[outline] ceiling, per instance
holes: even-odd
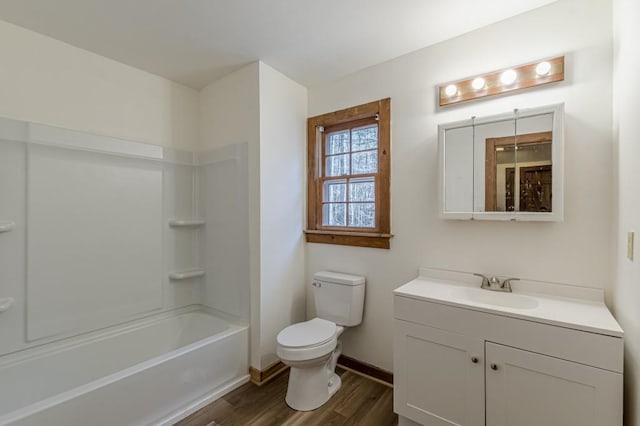
[[[554,0],[236,0],[0,0],[0,19],[4,20],[197,89],[251,61],[261,60],[306,86],[311,86],[332,80],[367,67],[550,3]]]

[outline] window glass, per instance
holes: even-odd
[[[375,227],[375,203],[349,203],[349,214],[348,227],[360,227],[371,228]]]
[[[367,150],[372,149],[376,149],[378,145],[378,126],[370,126],[352,130],[351,134],[352,140],[352,150],[355,151]]]
[[[326,161],[326,176],[332,177],[333,176],[339,176],[348,175],[350,172],[350,164],[349,160],[350,154],[345,154],[343,155],[339,155],[327,156]]]
[[[349,138],[350,134],[349,129],[344,131],[332,133],[327,136],[327,150],[326,154],[330,155],[348,152],[350,151],[350,142]]]
[[[377,173],[377,160],[378,154],[376,149],[372,151],[354,152],[352,155],[351,174],[362,174]]]
[[[346,191],[347,187],[346,180],[332,180],[324,182],[324,192],[323,201],[328,202],[346,202]]]
[[[354,179],[350,180],[349,187],[349,201],[363,202],[364,201],[375,201],[375,182],[374,178],[362,178],[358,179]]]
[[[326,203],[323,207],[323,226],[340,226],[345,227],[347,226],[346,215],[346,203]]]

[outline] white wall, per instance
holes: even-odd
[[[259,108],[259,62],[254,62],[213,82],[201,90],[199,103],[200,125],[200,150],[205,151],[238,143],[249,143],[258,145],[260,135]]]
[[[36,122],[92,133],[183,149],[193,149],[197,146],[198,93],[191,89],[162,78],[0,20],[0,55],[2,62],[0,69],[0,117]]]
[[[390,251],[317,244],[307,244],[307,282],[315,271],[329,269],[364,275],[368,281],[363,324],[344,333],[345,354],[386,369],[392,370],[392,289],[415,277],[419,265],[466,271],[475,271],[603,288],[607,286],[611,278],[610,227],[613,212],[609,198],[612,183],[611,166],[611,54],[611,4],[605,0],[590,1],[588,5],[578,0],[561,0],[550,5],[367,69],[335,82],[311,88],[309,92],[309,116],[315,115],[387,97],[392,99],[392,238]],[[565,101],[565,221],[561,223],[515,223],[472,221],[447,221],[437,218],[437,124],[446,122],[509,111],[513,109],[540,106]],[[436,108],[436,84],[560,54],[566,54],[566,82],[538,89],[442,109]],[[312,301],[308,299],[308,315],[313,316]]]
[[[207,276],[205,303],[220,310],[220,302],[228,299],[230,287],[242,285],[242,278],[231,272],[239,270],[235,266],[247,262],[249,274],[251,309],[251,366],[262,370],[277,361],[275,353],[276,335],[285,326],[303,319],[305,314],[303,221],[304,209],[304,164],[306,140],[307,93],[305,88],[263,63],[255,62],[214,82],[202,90],[200,102],[200,149],[208,153],[216,153],[241,143],[248,144],[247,196],[248,216],[248,260],[238,258],[233,244],[229,243],[228,238],[207,238],[205,263],[216,263]],[[221,215],[214,215],[215,224],[225,236],[236,226],[234,221],[243,220],[242,216],[230,217],[227,223],[218,223]],[[209,193],[210,211],[220,198]]]
[[[259,63],[254,62],[212,83],[203,89],[200,94],[200,149],[205,152],[222,148],[235,144],[247,144],[247,203],[248,213],[247,217],[248,259],[230,259],[232,263],[244,262],[248,265],[249,271],[248,283],[250,290],[250,329],[251,365],[259,366],[260,330],[260,166],[260,146]],[[215,286],[227,283],[216,283],[211,276],[207,281],[205,292],[208,296],[205,302],[215,307],[217,302],[211,299],[216,296]],[[212,246],[207,248],[208,256],[214,252],[225,253],[226,241],[220,240],[212,241]],[[217,277],[225,277],[221,270]],[[210,260],[205,257],[205,263]]]
[[[637,187],[640,182],[640,145],[637,140],[640,133],[640,99],[638,95],[640,91],[640,52],[637,44],[640,37],[640,27],[637,22],[640,17],[640,4],[635,0],[615,0],[614,6],[614,143],[617,149],[617,180],[615,184],[618,196],[617,205],[617,217],[613,228],[614,236],[614,252],[616,253],[614,289],[614,312],[625,332],[625,425],[640,425],[640,331],[640,255],[638,249],[640,245],[640,192]],[[626,241],[627,231],[635,231],[636,248],[633,262],[627,258]]]
[[[260,62],[260,284],[260,325],[261,329],[260,350],[261,355],[259,368],[263,369],[278,361],[276,354],[276,337],[278,332],[290,324],[304,320],[305,312],[304,236],[302,232],[304,224],[307,94],[304,87],[265,64]]]

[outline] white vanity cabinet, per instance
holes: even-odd
[[[493,306],[490,291],[419,278],[394,291],[394,409],[402,418],[400,424],[407,419],[422,425],[505,426],[622,426],[623,343],[622,331],[602,302],[513,294],[517,303],[527,309],[507,307],[509,294],[501,294]],[[466,296],[477,291],[481,297],[482,303]],[[571,308],[575,314],[575,324],[566,320],[572,317]],[[524,304],[530,297],[531,305]]]
[[[486,367],[486,419],[488,425],[503,426],[523,425],[622,425],[622,375],[606,370],[514,348],[487,342],[485,346],[487,362]]]
[[[484,388],[484,341],[466,336],[400,320],[395,320],[394,406],[396,412],[426,425],[460,425],[479,426],[484,425],[485,411]]]

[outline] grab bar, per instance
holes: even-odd
[[[12,307],[14,303],[14,299],[12,298],[4,298],[0,299],[0,313],[6,311]]]
[[[15,223],[10,221],[0,221],[0,233],[9,232],[15,227]]]

